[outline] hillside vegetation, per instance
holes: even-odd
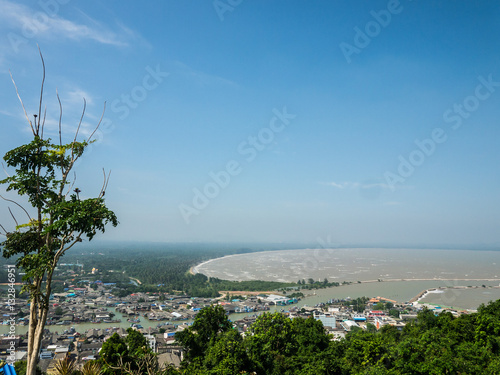
[[[342,341],[331,341],[319,321],[312,319],[289,319],[278,313],[264,315],[258,318],[243,338],[229,323],[221,307],[212,307],[202,310],[191,327],[177,334],[177,338],[188,350],[180,370],[169,369],[169,374],[298,374],[302,375],[353,374],[500,374],[500,300],[486,306],[482,305],[476,313],[455,318],[451,313],[436,314],[428,310],[421,312],[416,320],[406,325],[402,331],[387,325],[377,332],[358,331],[349,334]]]

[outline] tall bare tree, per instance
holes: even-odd
[[[17,257],[16,264],[25,273],[22,291],[29,293],[30,309],[28,341],[27,375],[34,375],[40,349],[41,341],[49,309],[49,302],[53,274],[59,260],[72,246],[86,238],[90,240],[99,232],[104,232],[106,224],[110,223],[115,227],[118,223],[115,214],[106,207],[104,197],[110,176],[103,171],[104,178],[102,188],[95,198],[81,199],[79,190],[69,178],[77,160],[82,156],[85,150],[93,141],[93,137],[101,122],[103,114],[92,134],[84,140],[78,140],[81,126],[85,113],[85,100],[80,120],[73,139],[70,143],[62,144],[62,106],[58,94],[59,108],[59,142],[55,143],[49,138],[44,138],[44,128],[46,116],[46,108],[42,114],[43,90],[45,79],[45,64],[40,51],[43,73],[40,93],[38,113],[33,115],[33,121],[28,115],[14,80],[11,75],[12,80],[32,133],[32,141],[5,153],[4,159],[8,167],[14,168],[15,172],[0,182],[7,185],[6,191],[15,191],[18,195],[26,197],[31,207],[26,208],[16,201],[0,196],[1,198],[18,207],[27,220],[22,223],[19,222],[10,207],[8,207],[16,226],[10,231],[0,224],[1,231],[6,238],[2,243],[4,258]]]

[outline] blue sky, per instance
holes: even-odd
[[[1,154],[29,139],[28,127],[9,75],[11,70],[29,113],[36,112],[42,70],[36,44],[40,45],[46,64],[45,103],[48,115],[46,133],[54,136],[58,115],[56,87],[62,100],[64,132],[69,140],[80,117],[84,96],[88,102],[83,134],[89,134],[107,103],[103,126],[97,134],[98,140],[77,167],[77,185],[87,197],[99,192],[103,167],[112,171],[106,202],[118,214],[121,225],[100,238],[121,240],[182,241],[291,242],[345,244],[478,247],[500,245],[500,149],[497,142],[500,137],[500,3],[493,1],[268,1],[259,0],[175,1],[74,1],[62,0],[18,1],[0,0],[0,98]],[[7,227],[12,224],[6,203],[0,203],[0,222]]]

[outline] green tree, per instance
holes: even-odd
[[[176,333],[175,338],[186,350],[184,365],[189,362],[199,360],[203,358],[208,348],[216,343],[222,334],[232,329],[232,325],[228,318],[224,309],[222,306],[212,306],[206,307],[199,311],[192,325],[180,332]]]
[[[395,308],[391,308],[389,311],[389,314],[391,317],[398,318],[400,317],[400,312],[399,310]]]
[[[121,338],[116,332],[104,343],[100,352],[101,357],[98,361],[98,365],[102,366],[104,374],[156,374],[161,372],[157,357],[149,347],[145,336],[140,332],[131,328],[127,328],[127,337]]]
[[[85,113],[85,104],[82,114],[82,118],[72,141],[66,144],[62,142],[61,128],[62,108],[59,124],[59,143],[53,143],[50,138],[44,139],[45,113],[42,113],[43,85],[45,77],[44,67],[38,112],[31,121],[21,100],[21,103],[32,133],[32,141],[6,153],[4,157],[7,166],[16,169],[11,175],[0,182],[7,185],[6,191],[13,191],[26,198],[32,208],[26,210],[21,204],[9,199],[3,198],[16,205],[26,215],[27,221],[21,225],[14,216],[15,229],[8,231],[3,228],[6,239],[2,244],[4,258],[16,257],[16,265],[25,272],[23,291],[29,293],[30,305],[30,315],[28,333],[27,374],[34,375],[43,332],[48,313],[53,274],[60,258],[72,247],[85,238],[91,239],[99,232],[104,232],[107,222],[117,226],[117,219],[114,213],[107,208],[104,202],[104,196],[108,180],[105,173],[103,186],[96,198],[81,199],[78,187],[70,194],[72,187],[69,177],[77,161],[92,141],[93,132],[86,140],[78,141],[79,129]]]
[[[366,326],[367,331],[371,333],[375,333],[377,330],[376,326],[375,325],[371,323],[367,323]]]
[[[129,352],[133,355],[141,354],[145,352],[149,349],[147,341],[144,335],[140,332],[131,328],[128,328],[127,331],[128,334],[126,338],[126,343],[128,347]]]
[[[244,341],[250,358],[253,363],[253,368],[257,373],[274,374],[292,374],[299,373],[300,369],[307,367],[311,370],[311,363],[317,361],[316,357],[327,350],[330,340],[321,322],[311,317],[307,319],[299,318],[290,319],[279,313],[267,313],[257,318],[256,322],[250,327],[249,332]]]
[[[66,358],[58,360],[55,365],[56,374],[59,375],[72,375],[76,373],[76,364],[75,360],[70,358],[71,357],[66,357]]]
[[[101,366],[98,362],[94,360],[90,360],[85,363],[81,371],[81,375],[100,375],[102,374],[102,370]]]
[[[116,368],[119,368],[122,364],[130,361],[130,357],[128,348],[126,343],[124,339],[120,337],[116,332],[110,338],[103,343],[100,353],[99,364],[101,364],[103,368],[105,374],[118,374],[121,372]]]
[[[223,333],[216,342],[207,349],[203,362],[206,374],[231,375],[241,373],[250,369],[250,361],[243,345],[243,339],[236,329],[232,329]]]
[[[373,308],[375,309],[373,310],[377,310],[381,311],[385,309],[385,304],[381,302],[379,302],[375,304]]]

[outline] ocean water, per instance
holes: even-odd
[[[381,296],[401,302],[407,302],[424,290],[441,287],[446,288],[440,293],[427,294],[422,301],[435,304],[465,309],[475,309],[481,303],[487,303],[500,298],[500,251],[405,249],[313,249],[274,251],[236,255],[210,260],[193,268],[193,272],[203,273],[207,276],[239,281],[256,279],[273,281],[294,282],[304,279],[324,280],[340,282],[346,281],[354,284],[323,290],[318,290],[316,295],[310,298],[310,302],[323,299],[368,296],[368,297]],[[478,286],[482,287],[469,290],[460,287]]]
[[[330,281],[355,281],[403,279],[407,280],[450,279],[500,279],[500,251],[491,251],[408,249],[306,249],[304,250],[288,250],[241,254],[211,260],[194,267],[193,271],[205,274],[206,276],[238,281],[255,279],[288,282],[311,278],[322,281],[325,277]]]

